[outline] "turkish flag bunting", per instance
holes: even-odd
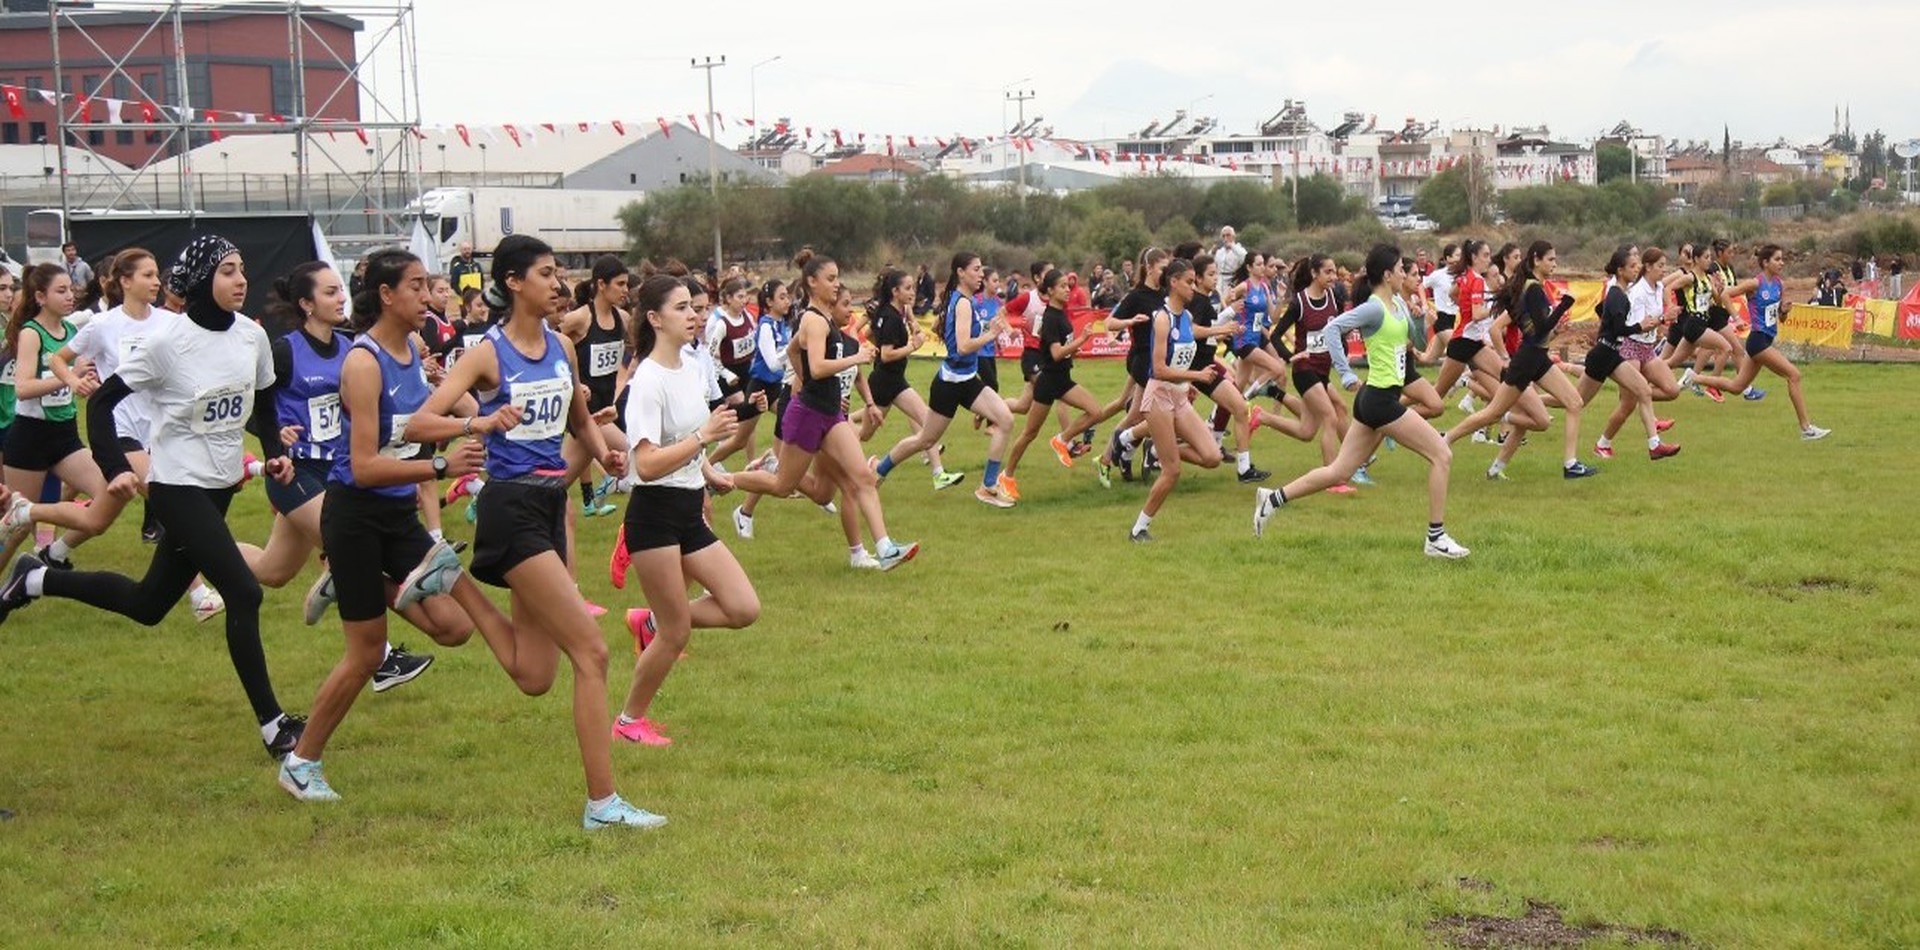
[[[25,113],[19,88],[11,86],[0,87],[0,96],[4,97],[6,107],[11,118],[16,119],[24,119]]]
[[[610,125],[620,137],[625,135],[625,127],[623,121],[617,120],[611,120]]]
[[[158,116],[154,104],[148,101],[144,101],[139,104],[142,122],[151,124],[157,122]]]
[[[369,136],[364,128],[357,127],[352,130],[363,146],[370,144]]]
[[[664,137],[671,137],[670,127],[663,117],[656,117],[656,121],[662,132]]]
[[[696,117],[695,114],[687,114],[686,118],[687,118],[690,125],[696,133],[700,133],[700,126]]]
[[[584,133],[588,132],[590,129],[590,124],[587,122],[578,122],[577,127],[579,132]]]
[[[466,147],[472,148],[472,144],[469,131],[467,126],[463,124],[456,124],[455,129],[456,133]]]
[[[832,133],[836,149],[844,146],[841,134],[838,129],[834,129]]]
[[[520,130],[515,126],[511,124],[507,124],[502,127],[506,133],[517,147],[522,147],[522,142]]]
[[[893,136],[889,133],[886,137],[886,154],[890,157],[894,156]]]

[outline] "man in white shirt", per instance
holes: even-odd
[[[1216,289],[1224,300],[1234,275],[1245,261],[1247,256],[1247,249],[1237,242],[1235,229],[1231,225],[1222,227],[1220,234],[1220,244],[1212,253],[1217,266]]]

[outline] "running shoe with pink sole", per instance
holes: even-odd
[[[645,717],[629,721],[623,716],[617,718],[612,728],[612,735],[616,738],[642,745],[658,747],[670,746],[673,740],[665,735],[658,724]]]
[[[609,561],[609,570],[610,582],[615,589],[624,589],[631,564],[631,555],[625,543],[624,523],[618,528]]]

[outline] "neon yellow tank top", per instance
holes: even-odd
[[[1404,385],[1406,349],[1410,331],[1410,318],[1403,302],[1394,297],[1381,301],[1387,312],[1380,327],[1366,341],[1368,368],[1366,385],[1374,388],[1389,389]]]

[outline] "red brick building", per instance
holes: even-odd
[[[336,93],[356,59],[356,38],[363,24],[347,16],[317,12],[303,13],[304,105],[297,104],[288,14],[253,10],[181,12],[178,20],[186,62],[185,91],[198,119],[217,109],[220,121],[240,121],[243,114],[257,117],[311,115],[340,120],[358,120],[361,96],[356,86]],[[69,145],[80,145],[136,168],[207,141],[203,132],[187,143],[144,121],[141,106],[176,107],[181,103],[173,16],[159,8],[155,12],[73,11],[71,24],[63,14],[60,33],[62,90],[68,98],[98,90],[88,128],[69,128]],[[0,108],[0,144],[52,143],[58,114],[40,92],[55,88],[49,17],[45,0],[0,0],[0,85],[21,89],[22,118]],[[112,123],[100,98],[123,100],[119,123]],[[178,121],[167,108],[152,108],[161,123]],[[112,61],[130,53],[119,76],[111,73]]]

